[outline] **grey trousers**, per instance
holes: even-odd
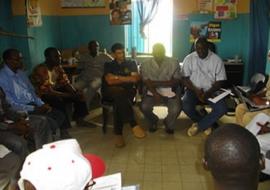
[[[21,164],[23,163],[25,159],[29,152],[27,145],[27,144],[26,140],[22,137],[17,135],[10,131],[0,131],[0,144],[1,144],[5,146],[14,153],[20,158]]]
[[[101,87],[102,81],[101,83],[101,78],[96,78],[90,81],[85,81],[81,80],[77,81],[74,85],[75,88],[81,90],[85,90],[85,94],[84,92],[86,99],[86,103],[89,111],[89,106],[96,93]]]
[[[3,158],[0,158],[0,189],[9,189],[10,186],[15,186],[17,181],[18,175],[21,168],[21,161],[19,157],[14,153],[12,152],[8,154]]]
[[[181,111],[181,101],[179,96],[175,96],[174,98],[169,98],[163,97],[162,100],[162,105],[166,106],[168,109],[168,114],[164,121],[166,128],[171,129],[173,130],[175,127],[175,123]],[[141,109],[145,117],[151,126],[156,125],[159,119],[153,112],[153,107],[156,106],[155,103],[154,98],[151,96],[146,95],[146,96],[143,97],[141,105]]]
[[[42,145],[43,145],[47,143],[52,142],[52,137],[51,122],[48,117],[43,116],[39,115],[30,115],[29,118],[31,119],[29,119],[31,131],[30,133],[34,140],[35,144],[35,148],[38,149],[42,147]]]

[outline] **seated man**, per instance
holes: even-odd
[[[270,115],[270,109],[265,109],[263,110],[250,112],[249,110],[244,103],[240,103],[242,104],[237,105],[235,112],[236,123],[242,126],[246,126],[256,115],[260,113],[264,113]],[[270,101],[270,78],[269,76],[268,81],[265,81],[266,85],[264,89],[258,94],[251,96],[251,100],[257,104],[264,104],[267,102],[265,101]]]
[[[206,38],[201,37],[196,40],[195,45],[196,52],[191,53],[184,59],[183,64],[183,74],[184,76],[183,81],[187,89],[184,95],[183,100],[183,110],[191,120],[195,123],[188,129],[187,136],[192,136],[196,135],[200,131],[204,131],[207,136],[211,133],[211,128],[214,123],[227,112],[227,109],[224,98],[215,103],[210,102],[208,98],[213,96],[217,90],[219,90],[222,84],[226,79],[225,67],[221,59],[215,54],[208,49],[208,43]],[[205,116],[203,116],[196,111],[196,105],[200,103],[208,104],[212,109],[211,113],[210,113]]]
[[[143,129],[139,126],[135,120],[134,113],[132,105],[133,100],[136,94],[135,84],[141,79],[138,73],[136,63],[125,60],[124,45],[117,43],[112,46],[111,50],[113,54],[114,60],[111,62],[105,63],[104,70],[103,85],[102,89],[103,99],[109,100],[113,102],[114,112],[114,131],[116,135],[116,141],[115,143],[116,147],[123,147],[125,144],[122,133],[123,127],[124,122],[129,122],[132,128],[133,133],[137,138],[141,138],[145,137],[145,133]]]
[[[0,145],[0,154],[4,156],[0,156],[0,189],[16,190],[17,188],[17,180],[19,176],[19,172],[22,166],[22,163],[19,157],[15,153],[11,152],[8,151],[11,151],[1,144]]]
[[[261,151],[261,152],[265,157],[265,168],[262,172],[263,174],[268,175],[268,179],[270,179],[270,158],[267,158],[267,154],[270,150],[270,116],[263,113],[258,113],[251,121],[246,127],[249,131],[255,135],[260,145]]]
[[[81,57],[78,63],[78,67],[79,73],[78,77],[76,79],[75,87],[80,90],[82,90],[86,89],[86,101],[89,111],[89,107],[92,100],[96,93],[101,87],[103,72],[105,63],[108,62],[112,61],[112,57],[107,54],[99,52],[99,43],[96,41],[91,41],[88,43],[88,47],[89,53],[87,54],[81,55]]]
[[[215,188],[217,190],[257,190],[260,170],[264,168],[264,160],[260,153],[260,149],[259,144],[256,138],[247,130],[237,125],[233,124],[228,124],[217,129],[210,135],[206,141],[205,146],[204,152],[205,156],[203,162],[205,168],[210,171],[214,180]]]
[[[61,66],[61,55],[59,51],[55,48],[51,47],[45,50],[44,55],[46,60],[45,61],[45,65],[47,66],[48,70],[49,77],[48,82],[54,89],[65,94],[66,94],[66,96],[62,96],[62,100],[63,104],[72,103],[74,107],[74,110],[73,117],[77,124],[77,126],[86,127],[94,127],[94,126],[84,120],[87,115],[88,117],[88,110],[82,92],[74,88],[70,82],[65,72]],[[62,105],[60,105],[58,98],[59,97],[51,96],[51,94],[48,94],[43,96],[43,100],[50,105],[62,111],[62,112],[66,112]]]
[[[31,115],[38,115],[45,116],[48,121],[50,122],[50,126],[53,132],[60,127],[60,132],[61,138],[68,138],[70,137],[66,128],[69,127],[69,122],[67,121],[62,113],[52,108],[46,104],[35,94],[34,89],[25,73],[20,69],[22,64],[22,54],[18,50],[14,49],[7,49],[3,54],[4,65],[0,72],[0,85],[5,93],[7,101],[9,102],[12,108],[18,111],[27,113]]]
[[[20,137],[13,137],[19,135],[25,136],[26,138],[30,138],[34,140],[35,149],[41,148],[43,144],[49,143],[52,139],[50,125],[50,123],[46,117],[37,115],[30,115],[29,118],[25,118],[28,116],[24,113],[20,113],[12,109],[10,105],[6,100],[5,92],[0,87],[0,128],[1,132],[0,137],[1,135],[0,143],[6,146],[16,152],[12,147],[16,147],[16,139]],[[25,156],[24,152],[22,158]],[[19,147],[18,150],[22,150]],[[15,138],[14,141],[11,139]]]
[[[181,110],[180,95],[176,91],[179,86],[180,82],[180,66],[177,61],[171,58],[165,56],[165,47],[161,44],[155,44],[153,47],[153,57],[149,60],[141,65],[141,71],[143,82],[147,92],[144,94],[141,106],[142,111],[144,114],[150,125],[149,131],[154,133],[157,129],[158,118],[153,112],[153,107],[156,105],[164,105],[168,107],[168,114],[164,121],[166,128],[166,132],[169,134],[173,134],[176,120]]]

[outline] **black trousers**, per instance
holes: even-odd
[[[132,105],[133,100],[136,94],[136,90],[132,88],[127,88],[115,86],[110,86],[112,87],[105,87],[107,88],[103,90],[103,98],[107,101],[111,101],[113,102],[113,106],[114,126],[114,131],[116,135],[122,135],[123,125],[124,123],[128,122],[131,126],[132,127],[136,126],[137,124],[135,120],[134,113]]]
[[[49,95],[43,95],[41,98],[44,102],[57,109],[64,113],[65,116],[68,121],[67,104],[71,104],[74,106],[73,119],[76,120],[83,118],[87,115],[88,115],[88,110],[85,101],[81,101],[73,98],[62,98]]]

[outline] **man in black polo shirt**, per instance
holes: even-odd
[[[104,75],[103,80],[102,91],[104,99],[109,100],[113,102],[114,110],[114,131],[116,135],[116,139],[115,143],[116,147],[123,147],[125,144],[122,133],[124,123],[127,122],[131,125],[134,136],[138,138],[144,138],[145,134],[144,130],[139,126],[135,120],[134,114],[132,106],[132,102],[136,94],[136,90],[135,85],[140,79],[137,68],[135,62],[125,60],[124,45],[117,43],[112,46],[111,50],[114,58],[114,60],[104,64]]]

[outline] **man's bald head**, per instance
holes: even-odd
[[[166,51],[164,45],[160,43],[155,43],[157,44],[154,44],[152,52],[153,56],[157,62],[162,62],[165,56]]]
[[[246,129],[234,124],[229,124],[224,126],[217,129],[207,140],[205,144],[205,158],[206,164],[208,168],[211,172],[216,182],[220,184],[231,186],[238,186],[249,184],[253,182],[253,184],[258,183],[258,176],[261,169],[260,163],[261,159],[260,150],[259,144],[255,136]]]

